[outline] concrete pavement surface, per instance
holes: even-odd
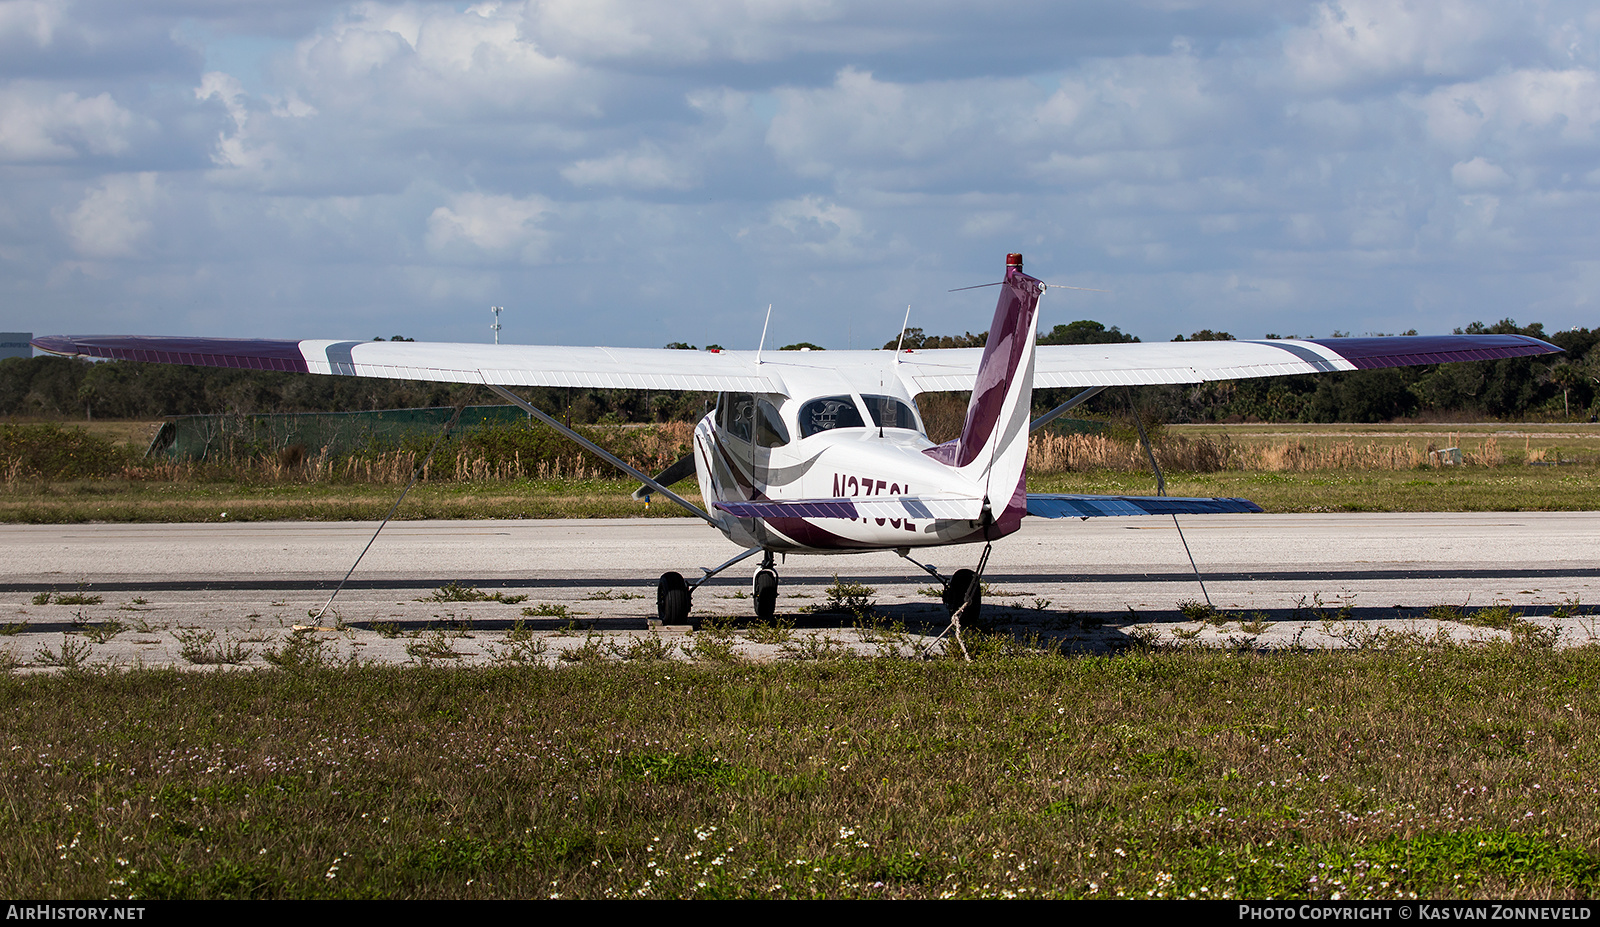
[[[194,665],[206,635],[254,665],[289,640],[315,636],[342,657],[420,662],[418,640],[449,630],[455,655],[435,659],[468,663],[492,659],[518,621],[548,643],[539,660],[591,641],[587,635],[556,630],[575,621],[622,637],[606,646],[620,654],[647,629],[655,613],[655,579],[669,569],[693,578],[738,553],[717,531],[693,519],[393,522],[383,530],[326,616],[312,619],[372,536],[376,523],[263,522],[239,524],[0,526],[0,660],[24,668],[61,661],[61,649],[88,646],[88,662]],[[1206,586],[1203,594],[1171,517],[1027,520],[1022,531],[997,543],[989,563],[985,617],[1085,646],[1119,646],[1133,637],[1189,635],[1196,641],[1347,645],[1378,632],[1500,637],[1515,632],[1426,619],[1434,605],[1473,610],[1504,604],[1573,645],[1600,635],[1582,602],[1600,601],[1600,516],[1595,513],[1383,513],[1213,516],[1182,519],[1183,534]],[[780,564],[779,616],[808,634],[859,624],[855,616],[817,614],[836,578],[868,584],[879,622],[935,631],[946,623],[934,580],[891,552],[790,557]],[[751,559],[710,580],[694,596],[695,616],[748,617]],[[945,574],[977,563],[980,545],[912,551]],[[1208,595],[1218,610],[1240,614],[1235,624],[1186,622],[1177,608]],[[451,584],[518,601],[449,601],[435,592]],[[784,649],[737,639],[750,657],[784,655]],[[871,634],[848,632],[840,644],[872,652]],[[662,637],[685,647],[693,644],[681,629],[664,629]],[[335,631],[293,631],[310,624]]]

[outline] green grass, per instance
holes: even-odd
[[[1517,465],[1388,471],[1327,470],[1304,472],[1225,471],[1213,473],[1166,473],[1169,495],[1240,496],[1254,500],[1268,512],[1378,511],[1566,511],[1594,509],[1600,494],[1600,468],[1593,465],[1599,440],[1585,434],[1564,444],[1544,442],[1551,455],[1574,456],[1590,462],[1575,466],[1536,467]],[[107,479],[0,482],[0,523],[155,522],[219,522],[275,520],[379,520],[399,496],[399,486],[348,482],[163,482]],[[491,480],[420,483],[411,490],[394,517],[404,519],[674,517],[685,513],[659,497],[649,508],[629,496],[637,485],[629,479]],[[1155,479],[1146,472],[1099,472],[1029,475],[1029,491],[1117,494],[1154,494]],[[1256,426],[1316,435],[1315,426]],[[701,504],[691,480],[678,487],[690,502]],[[1522,453],[1520,442],[1506,438],[1508,458]],[[1325,426],[1329,428],[1399,428],[1423,426]],[[1222,426],[1180,426],[1191,429]]]
[[[1600,887],[1600,821],[1593,813],[1600,773],[1600,651],[1494,645],[1266,655],[1185,649],[1074,659],[994,647],[976,662],[842,659],[772,664],[581,660],[557,667],[324,669],[313,659],[282,660],[282,671],[0,674],[0,894],[31,898],[946,897],[1592,898]]]
[[[1335,423],[1247,423],[1166,425],[1163,430],[1171,435],[1193,438],[1227,436],[1237,443],[1268,444],[1290,439],[1314,440],[1323,442],[1355,440],[1358,444],[1375,443],[1382,445],[1405,443],[1416,445],[1431,442],[1442,448],[1457,442],[1468,448],[1478,448],[1486,437],[1495,437],[1508,459],[1520,462],[1528,451],[1543,450],[1552,458],[1587,458],[1590,463],[1600,454],[1600,425],[1574,422],[1560,423],[1495,423],[1396,422],[1367,424]]]
[[[0,522],[18,523],[139,522],[221,522],[283,520],[380,520],[394,503],[402,487],[345,483],[308,484],[188,483],[149,483],[121,480],[0,484]],[[490,480],[460,483],[420,483],[410,491],[394,517],[406,519],[675,517],[684,513],[674,505],[657,502],[648,508],[629,497],[637,484],[627,480],[600,479],[564,480]],[[689,490],[684,497],[698,505],[698,494]]]
[[[1259,503],[1267,512],[1361,512],[1586,511],[1596,508],[1600,497],[1600,468],[1589,467],[1503,468],[1464,468],[1445,471],[1318,471],[1290,473],[1228,471],[1204,474],[1166,473],[1167,494],[1172,496],[1243,497]],[[1029,491],[1104,494],[1155,494],[1155,480],[1148,474],[1103,471],[1029,477]]]

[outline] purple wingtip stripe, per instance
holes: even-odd
[[[298,341],[255,339],[125,336],[42,336],[31,341],[34,346],[51,353],[147,362],[286,372],[309,372]]]
[[[859,517],[854,504],[848,501],[829,501],[766,502],[715,502],[712,506],[741,518],[832,518],[853,519]]]
[[[1447,336],[1413,336],[1378,338],[1313,339],[1311,343],[1330,349],[1360,369],[1369,369],[1474,360],[1491,360],[1560,352],[1560,348],[1531,337],[1519,335],[1451,335]]]

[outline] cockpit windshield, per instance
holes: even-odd
[[[798,418],[802,438],[821,432],[844,428],[865,428],[865,423],[851,396],[841,395],[810,400],[801,407]]]

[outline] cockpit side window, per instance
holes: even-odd
[[[776,407],[767,400],[748,393],[724,393],[719,395],[716,424],[724,433],[744,441],[751,441],[754,434],[754,444],[761,447],[776,447],[790,442],[789,434]]]
[[[821,432],[844,428],[864,428],[865,424],[860,413],[850,396],[841,395],[810,400],[801,407],[799,414],[799,423],[802,438]]]
[[[893,397],[877,395],[863,395],[863,399],[866,404],[874,426],[884,428],[898,428],[914,430],[918,427],[914,413],[907,404]]]
[[[748,393],[724,393],[719,396],[717,423],[722,431],[743,441],[750,441],[752,418],[752,395]]]

